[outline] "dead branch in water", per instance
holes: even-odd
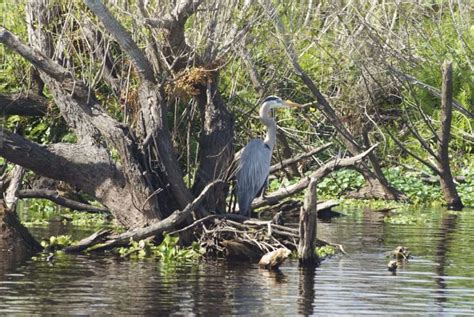
[[[82,241],[82,243],[75,245],[76,249],[69,249],[70,252],[79,252],[75,250],[83,250],[91,248],[95,251],[100,251],[114,248],[120,246],[128,245],[131,240],[137,241],[172,230],[186,219],[190,215],[192,211],[196,209],[206,196],[211,189],[218,184],[222,183],[222,181],[214,181],[206,186],[199,196],[190,203],[182,210],[178,210],[174,212],[168,217],[160,222],[154,223],[146,227],[129,230],[121,234],[101,237],[100,241],[104,241],[98,245],[97,239],[86,239]]]

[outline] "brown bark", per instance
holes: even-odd
[[[301,266],[315,265],[318,261],[315,251],[316,243],[317,221],[317,196],[316,192],[317,186],[317,181],[315,178],[311,178],[305,195],[304,204],[300,211],[299,228],[299,234],[300,238],[298,248],[298,253],[299,261]]]
[[[42,146],[4,130],[0,134],[0,155],[6,159],[33,171],[37,174],[64,181],[98,198],[124,226],[130,227],[143,226],[147,221],[139,205],[135,205],[129,188],[126,183],[124,176],[110,160],[107,152],[103,149],[82,144],[57,144]]]
[[[17,212],[9,211],[4,207],[3,201],[0,200],[0,251],[8,251],[16,253],[32,253],[40,251],[42,249],[41,245],[37,242],[25,227],[21,223],[16,213]]]
[[[200,142],[199,163],[193,188],[193,193],[198,194],[208,184],[217,179],[224,179],[226,171],[232,160],[234,151],[233,141],[234,125],[233,117],[227,109],[223,100],[217,89],[217,74],[214,80],[208,84],[208,89],[202,91],[198,98],[198,103],[201,113],[201,123],[202,129],[199,142]],[[203,206],[209,211],[216,210],[220,212],[225,212],[225,204],[226,190],[224,186],[217,186],[206,198],[203,202]]]
[[[441,188],[449,209],[458,210],[462,210],[464,206],[457,192],[455,183],[454,182],[450,167],[449,150],[449,143],[451,135],[452,107],[452,67],[451,62],[445,61],[443,65],[443,78],[442,87],[441,110],[441,127],[439,135],[439,154],[438,165]]]

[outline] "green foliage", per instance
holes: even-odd
[[[320,258],[325,258],[333,255],[336,254],[336,251],[334,247],[329,245],[325,245],[327,246],[316,247],[315,251],[319,259]]]
[[[23,224],[28,227],[46,226],[52,221],[59,221],[65,224],[71,223],[74,226],[92,228],[111,227],[110,221],[107,219],[107,215],[103,213],[90,213],[71,210],[67,208],[61,208],[53,202],[43,199],[28,199],[25,204],[20,207],[19,213],[22,219]]]
[[[52,252],[60,250],[72,244],[71,236],[67,235],[61,235],[57,236],[52,236],[47,240],[43,240],[41,241],[41,245],[44,249],[44,251],[48,252]]]
[[[165,235],[161,245],[156,245],[148,240],[132,241],[130,247],[123,247],[118,249],[118,253],[123,257],[128,257],[137,259],[152,258],[158,258],[163,262],[167,263],[182,262],[195,261],[202,257],[203,253],[198,243],[194,242],[190,247],[184,248],[178,246],[179,238],[168,235]]]
[[[365,183],[363,176],[355,171],[346,169],[344,170],[340,170],[333,173],[318,183],[318,196],[322,199],[337,197],[342,194],[346,192],[351,190],[355,190],[361,187]]]
[[[439,186],[431,185],[424,182],[420,179],[419,173],[407,171],[400,167],[393,167],[385,170],[385,174],[391,185],[406,194],[413,203],[439,203],[443,200]]]

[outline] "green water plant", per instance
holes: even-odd
[[[197,242],[193,242],[192,246],[186,247],[179,247],[179,237],[175,237],[170,235],[166,235],[160,245],[155,244],[150,240],[131,241],[130,246],[118,248],[118,252],[121,257],[126,257],[134,259],[157,258],[166,263],[169,262],[180,262],[195,261],[202,257],[203,251]]]
[[[317,247],[315,248],[315,252],[320,259],[326,258],[332,256],[336,254],[336,250],[333,246],[327,245],[325,246]]]
[[[45,252],[52,252],[60,250],[72,244],[73,240],[72,242],[71,236],[67,235],[59,235],[57,236],[50,236],[49,239],[44,239],[41,241],[41,245],[44,249]]]

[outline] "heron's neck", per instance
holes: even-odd
[[[272,151],[276,141],[276,136],[277,128],[275,120],[270,116],[270,105],[266,103],[262,105],[262,106],[259,113],[261,121],[267,128],[267,133],[263,143],[267,144],[270,148]]]

